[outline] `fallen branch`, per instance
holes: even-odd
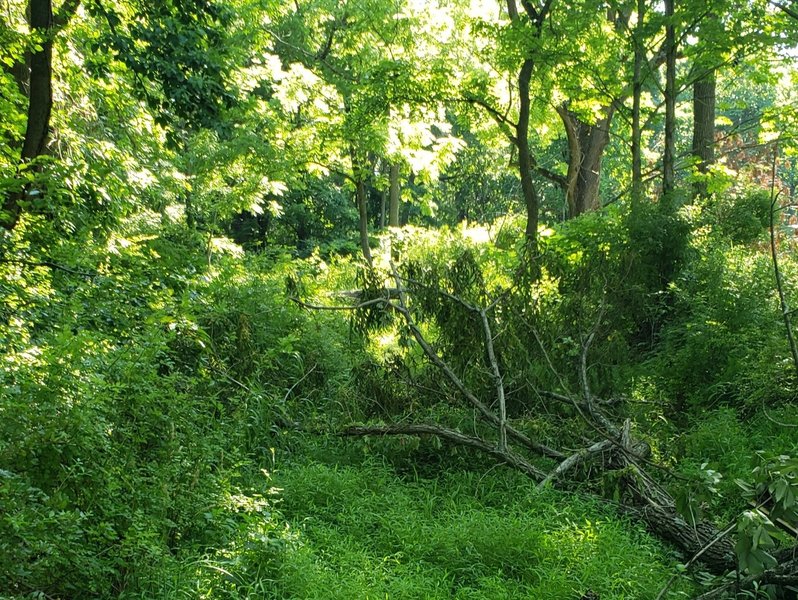
[[[743,588],[747,588],[752,587],[755,583],[761,585],[778,585],[782,586],[793,585],[798,585],[798,558],[794,558],[762,573],[757,575],[750,575],[742,579],[738,582],[734,581],[723,584],[695,598],[695,600],[713,600],[723,598],[727,592],[736,587]]]
[[[540,455],[559,460],[566,459],[565,454],[544,444],[532,440],[526,435],[514,428],[506,422],[506,415],[504,421],[490,410],[486,404],[477,398],[428,342],[414,320],[405,303],[405,291],[401,284],[401,279],[394,267],[394,275],[397,281],[397,288],[387,288],[398,297],[398,305],[387,298],[378,298],[352,305],[319,305],[306,302],[297,297],[289,297],[289,300],[301,307],[311,310],[342,311],[350,311],[366,308],[380,304],[386,308],[390,308],[401,315],[408,329],[431,362],[444,373],[446,377],[465,398],[473,408],[477,410],[483,419],[505,432],[505,436],[511,438],[528,449]],[[497,385],[501,384],[500,380]]]
[[[538,485],[539,488],[544,487],[555,479],[562,476],[566,472],[574,467],[591,455],[603,452],[615,446],[610,440],[603,440],[585,448],[584,448],[573,454],[560,463],[557,468],[548,474]]]
[[[698,552],[684,565],[684,570],[688,569],[718,542],[732,532],[736,526],[736,521],[732,521],[724,530],[720,532]],[[677,573],[672,576],[661,590],[655,600],[662,600],[667,592],[676,580],[680,577],[681,573]]]
[[[434,435],[443,440],[479,450],[524,473],[543,486],[552,483],[586,459],[603,452],[607,453],[605,464],[621,476],[622,495],[625,499],[621,509],[643,522],[652,533],[672,543],[716,573],[725,573],[737,567],[733,543],[710,522],[689,523],[678,513],[674,499],[643,467],[649,460],[650,450],[645,442],[633,438],[630,419],[619,426],[602,411],[602,403],[590,390],[588,374],[588,357],[592,343],[596,338],[604,312],[604,304],[599,310],[591,330],[584,338],[577,366],[581,394],[545,392],[541,395],[571,404],[589,427],[601,436],[599,440],[569,455],[533,441],[509,424],[501,402],[504,391],[500,366],[493,350],[493,335],[487,313],[490,308],[480,309],[455,296],[444,294],[480,317],[490,370],[494,380],[495,395],[499,405],[499,415],[494,412],[487,401],[477,397],[427,339],[409,309],[408,292],[393,262],[391,268],[396,285],[396,298],[378,298],[347,309],[379,303],[401,317],[405,327],[431,363],[436,367],[486,423],[495,427],[499,434],[499,443],[435,424],[398,424],[379,426],[356,426],[348,428],[342,435],[358,436],[379,435]],[[558,463],[552,470],[546,473],[512,450],[508,444],[512,442],[535,454],[557,459]],[[547,356],[550,368],[555,369]]]
[[[380,304],[386,305],[390,304],[389,300],[385,298],[378,298],[352,305],[318,305],[305,302],[298,298],[294,297],[289,297],[289,300],[301,307],[306,309],[313,310],[338,311],[352,311]]]
[[[490,443],[478,437],[466,435],[456,430],[435,425],[425,424],[394,424],[383,426],[352,426],[341,432],[342,436],[426,435],[433,435],[459,445],[476,448],[521,471],[536,480],[545,478],[546,474],[523,458],[509,450],[502,450]]]
[[[487,405],[477,398],[428,342],[412,317],[406,303],[406,292],[394,265],[392,264],[392,269],[399,293],[399,304],[390,303],[394,310],[402,316],[408,329],[427,357],[447,378],[466,399],[482,416],[485,420],[498,427],[501,425],[501,419],[490,410]],[[543,444],[533,441],[527,436],[505,423],[506,434],[534,452],[553,458],[561,459],[566,458],[564,454]]]
[[[699,560],[714,574],[724,574],[735,569],[737,562],[733,543],[728,537],[720,536],[720,531],[713,524],[703,521],[691,525],[678,513],[672,505],[659,505],[655,502],[649,502],[647,506],[639,507],[624,505],[623,511],[644,523],[649,531],[679,548],[687,555],[693,556],[704,550]]]

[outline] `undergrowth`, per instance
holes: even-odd
[[[300,261],[276,252],[244,257],[219,251],[208,261],[202,241],[180,232],[149,230],[145,222],[88,251],[59,242],[56,258],[75,270],[4,262],[0,274],[4,302],[0,335],[5,348],[0,383],[0,598],[536,598],[572,600],[592,591],[604,599],[653,598],[683,560],[605,504],[571,484],[571,492],[537,491],[532,482],[466,450],[454,450],[433,439],[352,441],[330,437],[351,422],[429,416],[464,428],[472,418],[413,344],[389,320],[366,336],[360,322],[330,311],[303,311],[293,296],[330,304],[347,300],[335,292],[359,286],[356,260],[314,255]],[[506,310],[497,313],[496,348],[505,371],[510,412],[535,439],[582,444],[579,420],[565,409],[550,410],[535,388],[578,386],[571,370],[586,325],[604,309],[592,353],[591,381],[598,392],[616,390],[629,396],[623,407],[657,459],[694,481],[710,475],[713,491],[687,489],[717,519],[733,518],[743,507],[735,479],[747,480],[761,457],[798,452],[789,424],[795,422],[794,389],[766,264],[754,251],[709,234],[695,234],[669,289],[653,290],[622,255],[631,245],[616,212],[575,222],[549,234],[540,283],[524,290],[514,278],[518,247],[505,241],[494,245],[469,232],[408,233],[393,246],[419,280],[482,303],[515,288]],[[416,306],[422,326],[477,392],[490,392],[480,345],[467,345],[477,328],[430,296]],[[689,597],[694,588],[682,580],[668,597]],[[784,273],[793,281],[796,265],[787,260]],[[642,335],[639,319],[658,321]],[[623,312],[635,295],[634,316]]]

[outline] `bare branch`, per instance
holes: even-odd
[[[542,488],[549,484],[569,470],[573,468],[588,457],[610,449],[614,444],[609,440],[603,440],[585,448],[581,449],[564,460],[538,484],[538,488]]]
[[[435,425],[423,424],[396,424],[384,426],[353,426],[343,431],[340,435],[347,436],[398,435],[434,435],[456,444],[476,448],[521,471],[536,480],[540,480],[547,475],[523,458],[506,449],[502,450],[490,443],[480,438],[464,434],[456,430]]]
[[[406,298],[406,292],[403,286],[401,277],[392,262],[391,267],[396,284],[399,291],[399,304],[390,304],[404,319],[407,327],[414,338],[429,359],[446,377],[466,399],[482,416],[487,421],[498,427],[501,421],[488,407],[471,392],[465,384],[429,343],[413,319],[407,307]],[[524,434],[507,425],[506,430],[508,435],[529,449],[542,455],[560,459],[565,457],[562,453],[547,446],[533,441]]]
[[[307,303],[296,297],[290,297],[289,300],[295,303],[300,307],[312,310],[341,311],[350,311],[365,308],[379,304],[390,305],[390,301],[386,298],[378,298],[353,305],[342,305],[338,306],[334,305],[319,305]]]
[[[496,391],[499,408],[499,451],[507,451],[507,417],[505,393],[502,376],[496,359],[493,342],[493,339],[488,317],[485,308],[479,311],[483,328],[486,348]]]

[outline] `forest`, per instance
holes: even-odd
[[[137,599],[538,599],[543,600],[798,599],[798,204],[798,0],[1,0],[0,19],[0,600]]]

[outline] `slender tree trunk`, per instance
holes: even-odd
[[[31,30],[43,37],[40,50],[32,53],[30,57],[29,92],[27,123],[21,154],[22,163],[28,163],[43,153],[48,136],[50,117],[53,103],[52,88],[52,47],[51,30],[53,26],[53,16],[51,0],[30,0],[29,6]],[[20,203],[24,199],[25,191],[8,194],[3,203],[3,213],[0,225],[9,230],[16,226],[22,211]]]
[[[530,94],[530,82],[534,64],[532,59],[526,58],[519,73],[519,98],[520,106],[518,123],[516,129],[517,146],[519,153],[519,171],[527,216],[525,235],[528,248],[533,256],[536,251],[539,210],[539,204],[537,192],[532,176],[532,163],[528,135],[531,103]]]
[[[771,185],[770,204],[770,244],[772,261],[780,303],[781,310],[790,349],[793,360],[793,365],[798,375],[798,347],[793,332],[793,328],[791,319],[792,313],[789,307],[784,290],[783,279],[779,265],[776,240],[775,223],[775,215],[777,211],[778,203],[778,196],[776,192],[776,179],[778,154],[779,150],[778,146],[774,146],[773,153]]]
[[[398,164],[392,163],[390,166],[390,171],[389,178],[390,182],[389,205],[389,214],[388,225],[391,227],[398,227],[400,224],[399,219],[400,197],[400,182],[399,178],[400,172]]]
[[[380,206],[379,225],[380,229],[384,229],[386,225],[386,221],[388,202],[388,196],[389,192],[387,190],[383,190],[380,194]]]
[[[715,70],[710,70],[702,77],[693,83],[693,125],[692,154],[697,160],[697,168],[700,174],[706,174],[715,160],[714,153],[716,83]],[[707,195],[706,181],[697,181],[694,192],[698,196]]]
[[[637,214],[642,201],[643,191],[642,164],[641,98],[642,92],[642,69],[645,59],[645,48],[643,44],[643,26],[646,8],[644,0],[637,0],[637,23],[634,34],[634,62],[633,85],[632,128],[631,150],[632,154],[632,173],[631,204],[633,218]]]
[[[50,0],[30,0],[31,26],[36,33],[42,34],[45,38],[41,45],[41,50],[32,54],[31,58],[30,79],[30,91],[27,126],[22,152],[22,160],[31,161],[42,153],[48,136],[49,124],[53,101],[52,92],[52,41],[49,35],[53,22],[52,6]]]
[[[674,0],[665,0],[666,34],[666,74],[665,97],[665,143],[663,159],[663,201],[669,208],[672,202],[671,198],[675,185],[675,136],[676,74],[676,47],[674,7]]]
[[[359,176],[355,183],[356,191],[356,199],[359,215],[359,231],[361,247],[364,257],[369,266],[372,266],[372,258],[370,250],[368,228],[368,207],[367,203],[368,199],[365,182]]]

